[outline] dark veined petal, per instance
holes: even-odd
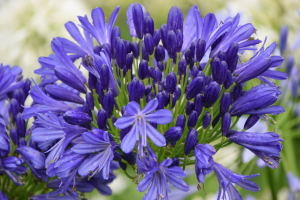
[[[166,177],[168,181],[169,182],[175,187],[181,190],[187,192],[185,191],[189,191],[190,188],[188,184],[183,180],[176,176],[170,175],[171,174],[166,174]]]
[[[153,173],[147,173],[144,178],[145,179],[142,179],[139,183],[137,187],[137,191],[142,192],[146,190],[152,182],[153,180]]]

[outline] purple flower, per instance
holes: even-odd
[[[212,156],[216,153],[215,148],[212,146],[208,144],[197,144],[195,145],[194,154],[196,158],[195,163],[195,170],[198,182],[204,184],[205,176],[209,174],[213,171],[214,167],[214,161]]]
[[[300,191],[300,179],[291,172],[288,172],[286,176],[287,176],[288,186],[289,184],[290,190],[289,199],[297,199],[296,196],[298,192],[299,195]]]
[[[16,185],[21,186],[23,183],[22,178],[19,176],[17,175],[22,175],[27,173],[27,169],[24,165],[23,167],[24,160],[23,159],[11,156],[9,157],[1,158],[0,161],[0,172],[2,175],[3,171]]]
[[[238,191],[235,188],[232,183],[233,183],[249,191],[255,192],[256,191],[260,190],[260,189],[254,182],[247,180],[258,176],[259,174],[252,175],[248,175],[244,176],[240,174],[236,174],[229,170],[224,167],[218,163],[214,162],[214,170],[218,179],[219,183],[219,187],[218,200],[227,198],[226,197],[226,193],[229,198],[229,200],[242,200],[242,198]],[[222,192],[223,189],[223,194]]]
[[[130,102],[126,107],[126,110],[130,117],[121,117],[115,122],[115,126],[119,129],[123,129],[132,125],[133,125],[129,133],[123,138],[121,145],[121,149],[126,153],[131,152],[135,146],[136,143],[139,139],[140,134],[142,138],[142,146],[145,147],[147,146],[147,135],[153,143],[158,146],[161,147],[166,145],[166,141],[163,135],[150,124],[146,122],[153,122],[159,124],[167,124],[171,122],[173,118],[170,110],[163,109],[153,112],[157,108],[158,104],[157,98],[149,101],[143,110],[141,110],[140,105],[134,101]]]
[[[280,51],[281,55],[283,55],[287,45],[287,41],[288,31],[289,30],[287,26],[286,27],[285,25],[281,27],[280,36]]]
[[[268,167],[273,168],[277,168],[279,167],[278,163],[280,162],[280,152],[282,149],[282,144],[279,142],[283,142],[283,140],[277,133],[271,132],[262,133],[240,132],[236,132],[232,134],[229,134],[228,138],[233,142],[242,146],[248,149],[264,161]]]
[[[169,167],[172,163],[172,159],[169,159],[169,158],[161,162],[160,164],[156,163],[156,166],[152,169],[146,173],[144,179],[139,182],[137,189],[140,193],[141,192],[145,191],[148,187],[148,190],[144,196],[143,198],[144,200],[149,199],[168,199],[168,192],[170,192],[169,188],[168,183],[172,184],[175,187],[181,190],[186,192],[190,189],[189,185],[183,180],[179,177],[184,177],[186,176],[184,172],[181,168],[176,166],[170,167]]]

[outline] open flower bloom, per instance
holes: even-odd
[[[161,147],[166,145],[166,141],[164,136],[155,128],[150,124],[146,122],[151,122],[159,124],[167,124],[171,122],[173,118],[170,110],[163,109],[153,112],[157,108],[158,104],[157,98],[149,101],[143,110],[141,110],[140,106],[137,102],[133,101],[129,103],[126,107],[126,111],[131,116],[127,117],[121,117],[115,122],[115,126],[119,129],[123,129],[128,127],[133,124],[132,128],[122,141],[121,145],[121,149],[126,153],[131,152],[135,146],[136,143],[139,139],[139,133],[142,138],[142,146],[145,147],[147,146],[147,135],[153,143],[158,146]]]

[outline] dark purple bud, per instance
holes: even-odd
[[[89,71],[88,85],[90,90],[93,91],[91,90],[96,89],[97,82],[97,78],[91,73]]]
[[[139,97],[141,100],[144,96],[145,91],[145,87],[143,81],[139,81],[139,86],[138,91],[135,92],[138,92],[139,96]]]
[[[163,86],[162,85],[158,85],[158,92],[163,92]]]
[[[117,119],[113,114],[112,119],[112,123],[114,124],[117,120]]]
[[[204,80],[205,80],[205,74],[201,71],[199,71],[197,75],[197,77],[202,77],[203,79]],[[205,82],[206,81],[204,81],[204,82]]]
[[[139,43],[135,42],[133,42],[132,45],[132,50],[134,57],[134,58],[138,59],[139,55],[139,51],[140,47],[139,48]]]
[[[13,98],[15,98],[18,102],[20,105],[24,105],[25,99],[25,95],[23,89],[17,89],[15,90],[14,90],[13,94]]]
[[[94,109],[94,98],[92,93],[90,92],[89,91],[86,95],[86,101],[89,109],[93,111]]]
[[[202,39],[199,39],[196,45],[196,56],[197,62],[200,62],[202,59],[205,53],[206,41]]]
[[[173,30],[169,30],[171,31],[168,31],[167,38],[167,49],[169,57],[173,59],[176,57],[177,43],[176,35],[174,31]]]
[[[221,51],[217,54],[219,55],[217,56],[220,60],[221,61],[226,61],[227,60],[227,56],[225,51]]]
[[[149,62],[149,55],[146,49],[145,45],[145,41],[143,41],[142,48],[142,59],[143,59]]]
[[[124,137],[128,134],[131,129],[131,126],[130,126],[126,128],[125,128],[120,131],[120,137],[121,141],[122,141]]]
[[[216,126],[220,119],[220,115],[216,115],[218,116],[213,120],[211,124],[213,128]]]
[[[14,119],[15,119],[17,115],[21,110],[21,109],[20,105],[17,100],[13,98],[12,100],[11,98],[10,105],[10,110]]]
[[[234,42],[232,42],[227,51],[227,57],[226,61],[228,65],[228,70],[232,73],[236,68],[236,67],[238,60],[238,53],[239,47],[238,43]]]
[[[158,105],[156,109],[157,110],[164,109],[164,97],[162,93],[163,92],[159,92],[156,96],[156,98],[158,101]]]
[[[164,107],[165,107],[169,104],[170,100],[170,96],[169,93],[164,90],[162,93],[164,98]]]
[[[26,99],[29,93],[29,92],[31,85],[31,81],[28,79],[26,79],[24,84],[23,89],[25,97],[25,99]]]
[[[177,47],[177,52],[180,52],[182,47],[183,41],[183,35],[182,30],[178,29],[177,29],[175,33],[176,33],[176,37]]]
[[[171,167],[175,166],[179,167],[180,163],[178,158],[172,158],[172,164],[168,167]]]
[[[162,44],[163,42],[163,46],[166,50],[167,48],[167,39],[168,29],[166,24],[162,24],[164,25],[161,25],[160,29]]]
[[[97,44],[94,48],[94,50],[93,50],[95,54],[100,55],[101,49],[103,49],[99,46]]]
[[[145,98],[147,103],[152,100],[153,100],[155,95],[153,94],[155,93],[151,92],[145,97],[147,98]]]
[[[185,59],[187,63],[187,64],[191,66],[191,64],[193,61],[193,55],[190,49],[188,49],[185,53]]]
[[[184,130],[186,121],[185,115],[183,114],[182,114],[177,117],[176,126],[177,126],[181,127],[182,130]]]
[[[206,112],[203,118],[203,129],[206,129],[209,125],[211,121],[211,114],[210,113],[206,111]]]
[[[144,15],[142,7],[139,3],[135,3],[132,8],[132,13],[133,21],[137,37],[140,39],[142,39],[144,34]]]
[[[116,60],[120,69],[123,69],[125,67],[126,63],[126,58],[127,52],[126,45],[126,41],[122,39],[118,39],[120,40],[117,40],[116,47]]]
[[[128,53],[126,56],[126,66],[128,70],[130,69],[131,70],[132,69],[133,61],[133,54],[132,53]]]
[[[146,16],[144,19],[144,34],[147,35],[145,34],[150,34],[152,37],[154,33],[154,22],[151,16]]]
[[[186,95],[186,99],[189,100],[193,99],[197,94],[202,94],[204,88],[204,84],[205,80],[204,81],[202,77],[196,77],[196,79],[195,77],[189,85],[188,84]]]
[[[99,98],[98,99],[99,103],[102,105],[103,105],[104,93],[103,89],[99,81],[97,81],[96,89],[96,93],[97,93]]]
[[[232,84],[232,78],[231,73],[228,69],[226,76],[226,79],[223,85],[224,86],[226,90],[228,90]]]
[[[126,171],[127,167],[127,164],[123,163],[124,162],[119,162],[119,165],[122,170]]]
[[[202,112],[203,106],[203,96],[200,94],[196,95],[196,96],[194,100],[194,109],[198,114],[199,116]]]
[[[192,150],[194,148],[196,141],[198,132],[197,134],[197,131],[193,128],[191,128],[188,133],[185,143],[184,150],[185,155],[189,155],[189,154]]]
[[[113,27],[111,34],[111,39],[110,37],[111,43],[111,51],[112,59],[115,59],[116,57],[116,38],[120,38],[121,36],[120,30],[118,26],[114,26],[116,27]]]
[[[225,81],[227,76],[228,66],[227,68],[227,63],[224,61],[220,61],[220,59],[216,57],[212,62],[211,65],[212,70],[212,74],[214,81],[215,81],[222,86]]]
[[[107,112],[103,109],[100,109],[98,112],[97,116],[97,120],[98,128],[104,130],[106,129],[106,125],[108,117],[108,116]]]
[[[180,139],[182,135],[182,131],[183,131],[181,127],[177,126],[176,127],[172,127],[167,130],[164,135],[164,138],[165,136],[167,142],[176,142]]]
[[[72,102],[80,104],[82,104],[84,103],[84,99],[82,99],[79,95],[79,94],[74,93],[74,92],[67,89],[66,88],[51,84],[49,84],[45,86],[45,88],[46,92],[53,98],[57,100]]]
[[[192,111],[188,119],[188,128],[191,129],[189,128],[194,128],[196,126],[198,119],[198,113],[196,111]]]
[[[169,32],[171,30],[176,31],[177,29],[181,29],[179,30],[183,31],[183,16],[182,12],[180,8],[176,6],[173,6],[170,10],[168,14],[167,24],[167,28]]]
[[[228,132],[230,127],[231,121],[231,116],[228,112],[226,113],[225,113],[222,119],[222,128],[221,126],[222,131],[222,135],[225,136],[226,136],[226,135]]]
[[[114,100],[113,93],[110,91],[109,91],[105,94],[103,102],[103,107],[104,109],[107,113],[109,118],[111,118],[113,111],[114,104]]]
[[[135,165],[136,161],[136,158],[134,153],[132,152],[128,153],[124,153],[124,160],[125,160],[129,163],[127,164],[134,165]]]
[[[193,78],[197,77],[199,70],[199,68],[198,67],[194,65],[191,69],[191,74]]]
[[[209,75],[205,77],[205,86],[209,85],[212,81],[213,81],[211,75],[210,77]]]
[[[69,110],[71,111],[67,111],[63,116],[64,119],[69,123],[75,125],[80,125],[84,124],[89,123],[93,120],[92,119],[87,113],[77,110]]]
[[[155,50],[155,59],[158,61],[164,61],[165,59],[165,49],[162,45],[158,44]]]
[[[26,123],[21,113],[18,113],[16,117],[16,124],[19,137],[25,137],[26,131]]]
[[[114,159],[115,161],[119,161],[119,163],[122,159],[122,154],[120,152],[116,151],[114,153]]]
[[[146,96],[150,94],[148,93],[150,93],[152,89],[151,85],[146,85],[145,87],[145,91],[144,95]]]
[[[194,109],[194,102],[190,101],[189,100],[186,106],[186,115],[189,116],[192,112]]]
[[[204,96],[204,107],[207,108],[211,107],[216,102],[219,97],[220,93],[220,85],[214,81],[215,82],[211,82],[205,89]]]
[[[251,128],[257,123],[260,118],[258,115],[250,115],[247,119],[244,125],[244,129],[247,130]]]
[[[19,143],[19,136],[17,131],[13,125],[10,130],[10,136],[13,142],[17,147]]]
[[[194,40],[189,47],[190,52],[191,50],[192,58],[194,58],[195,52],[195,47],[196,45]]]
[[[111,48],[109,44],[106,43],[102,45],[101,48],[102,50],[106,51],[106,52],[109,56],[110,58],[111,56]]]
[[[154,44],[153,37],[148,33],[147,33],[144,38],[145,47],[148,54],[151,55],[153,54],[154,48]]]
[[[160,70],[162,73],[164,70],[164,65],[162,61],[158,61],[157,64],[157,66]]]
[[[241,95],[242,97],[242,85],[236,85],[231,92],[232,94],[232,101],[236,101]]]
[[[108,90],[109,78],[109,69],[107,65],[105,64],[103,64],[100,69],[100,81],[101,85],[104,90]]]
[[[288,28],[288,27],[284,25],[284,26],[281,27],[280,36],[280,51],[281,55],[283,55],[287,45]]]
[[[223,116],[227,111],[228,113],[228,110],[230,106],[231,102],[231,98],[229,93],[227,91],[222,97],[220,104],[220,115]]]
[[[294,57],[292,56],[288,56],[286,62],[286,72],[289,77],[291,72],[291,71],[294,65]]]
[[[74,73],[70,71],[65,68],[59,67],[55,67],[54,71],[57,78],[67,85],[79,91],[80,92],[85,94],[87,91],[87,90],[84,84]]]
[[[185,59],[181,59],[178,63],[178,73],[181,77],[181,75],[185,75],[186,74],[187,64],[187,63]]]
[[[162,74],[161,70],[157,67],[153,67],[155,68],[151,68],[150,73],[151,73],[151,77],[152,77],[154,83],[158,83],[161,79],[162,78]]]
[[[211,47],[211,52],[215,49],[225,36],[227,32],[224,33],[215,40]]]
[[[167,76],[166,81],[166,85],[165,89],[168,93],[173,94],[175,92],[177,84],[177,80],[176,76],[174,72],[169,72],[169,74]]]
[[[145,60],[141,60],[140,65],[139,63],[138,75],[141,80],[143,80],[149,76],[148,62]]]
[[[179,99],[181,95],[181,89],[178,87],[176,87],[175,93],[174,93],[176,97],[176,101],[179,100]]]
[[[155,48],[157,45],[158,45],[161,38],[161,34],[159,29],[155,29],[157,30],[154,30],[153,39]]]
[[[130,41],[126,41],[126,54],[128,54],[132,52],[133,46],[131,42]]]

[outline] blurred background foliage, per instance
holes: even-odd
[[[68,21],[78,22],[77,16],[90,15],[91,10],[96,7],[102,7],[108,20],[115,6],[121,6],[115,25],[120,27],[122,39],[131,40],[126,22],[126,13],[128,5],[135,2],[125,0],[22,0],[0,0],[0,60],[3,64],[20,65],[23,69],[23,75],[27,78],[37,78],[32,71],[39,68],[38,57],[51,54],[50,43],[53,37],[59,36],[71,39],[63,25]],[[155,29],[166,23],[169,9],[174,5],[180,7],[185,15],[191,6],[197,4],[203,17],[210,12],[214,12],[219,22],[229,16],[235,16],[238,11],[242,15],[241,23],[252,23],[257,30],[256,38],[263,40],[268,35],[267,46],[274,41],[279,41],[279,33],[282,25],[287,25],[289,29],[288,45],[291,46],[300,32],[300,0],[231,0],[227,1],[219,0],[151,0],[138,1],[149,12],[155,23]],[[246,174],[255,173],[261,173],[261,175],[253,180],[263,189],[256,193],[249,194],[239,189],[242,195],[249,200],[254,196],[258,199],[270,199],[273,192],[273,199],[287,199],[289,190],[285,176],[286,172],[283,167],[277,170],[261,169],[256,165],[256,159],[251,159],[246,162],[241,159],[242,148],[232,144],[216,154],[216,160],[235,172]],[[295,136],[291,137],[286,136],[283,150],[293,173],[299,177],[300,158],[297,152],[300,152],[299,140],[300,130],[290,123],[296,117],[293,113],[293,106],[289,105],[286,114],[274,119],[280,124],[275,126],[278,133],[282,135],[285,130]],[[100,196],[95,190],[87,199],[122,199],[126,200],[141,199],[143,194],[136,191],[136,184],[130,182],[120,169],[117,173],[117,178],[111,185],[114,194],[109,197]],[[189,167],[187,180],[190,184],[192,189],[185,198],[181,192],[175,193],[169,199],[190,199],[194,200],[207,199],[215,199],[218,191],[217,178],[213,175],[207,176],[205,187],[206,196],[203,190],[196,192],[196,178],[194,174],[194,167]],[[300,53],[299,49],[293,53],[296,61],[296,66],[300,67]],[[255,127],[260,131],[264,128],[258,123]],[[266,130],[272,131],[273,127],[267,126]]]

